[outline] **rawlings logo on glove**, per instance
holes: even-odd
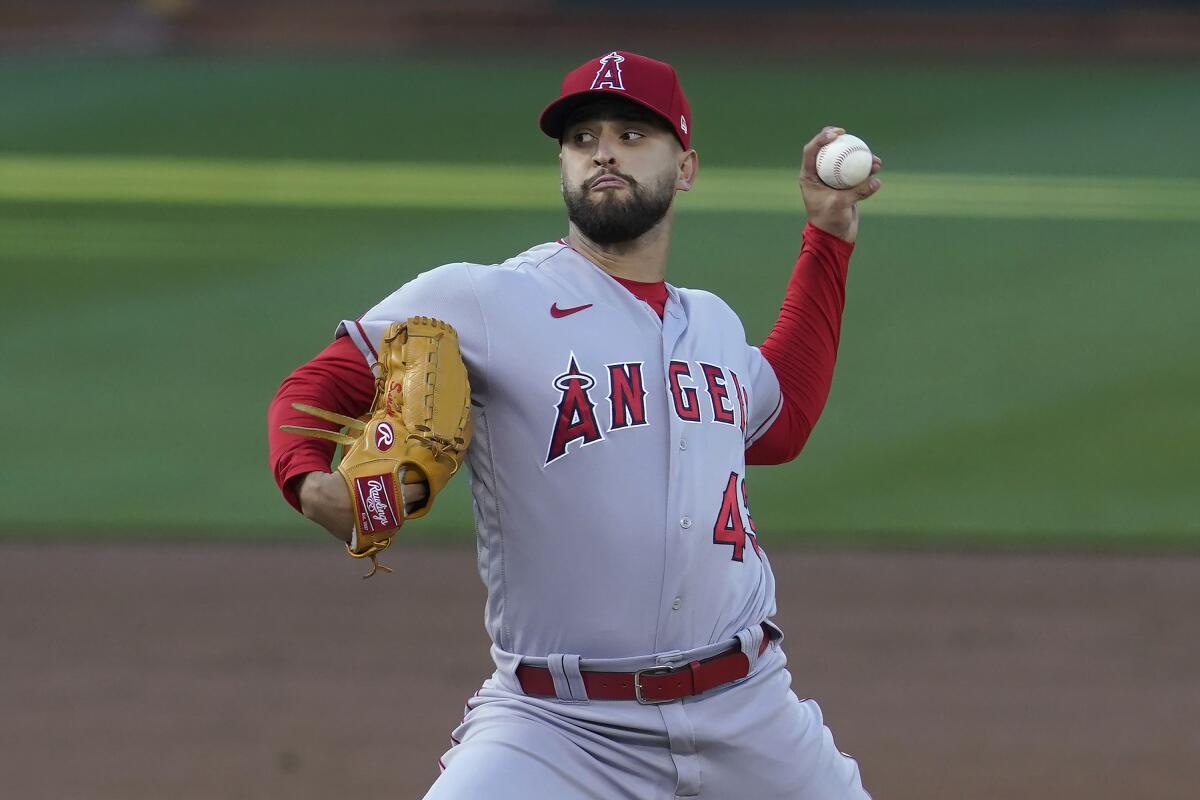
[[[372,559],[371,577],[377,569],[391,570],[377,561],[377,555],[388,547],[404,521],[428,514],[434,499],[460,466],[471,437],[470,395],[467,373],[460,354],[456,332],[449,324],[426,317],[413,317],[403,323],[393,323],[386,332],[380,350],[376,397],[369,415],[360,420],[302,404],[294,404],[293,408],[343,426],[345,432],[281,425],[281,430],[300,435],[317,437],[343,444],[347,449],[337,469],[346,482],[357,520],[347,550],[352,557]],[[428,483],[428,494],[422,505],[409,510],[404,507],[402,484]]]
[[[376,427],[375,440],[377,449],[384,453],[390,448],[394,441],[394,432],[391,426],[386,422],[381,422]]]
[[[392,494],[387,482],[391,475],[378,475],[365,478],[361,477],[355,479],[356,494],[360,506],[363,510],[359,518],[358,528],[365,533],[373,533],[377,531],[398,528],[402,525],[402,520],[395,510],[397,506],[396,499]]]

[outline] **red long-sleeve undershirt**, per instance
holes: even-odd
[[[816,424],[830,392],[839,341],[849,260],[855,246],[810,224],[805,227],[802,248],[787,287],[779,316],[759,350],[776,373],[783,399],[782,411],[776,421],[746,452],[747,463],[760,465],[786,463],[799,454]]]
[[[783,400],[780,416],[746,453],[748,464],[777,464],[791,460],[801,451],[820,415],[829,394],[839,339],[848,264],[854,246],[809,224],[804,230],[804,242],[785,294],[779,316],[760,350],[777,375]],[[332,429],[336,426],[292,409],[291,403],[304,403],[357,418],[368,411],[375,394],[375,379],[368,366],[349,337],[340,337],[284,380],[268,408],[269,459],[276,481],[289,504],[301,509],[293,481],[311,471],[327,472],[336,446],[324,440],[296,436],[279,431],[280,424]],[[619,281],[663,316],[667,294],[665,284]]]
[[[362,355],[347,335],[338,338],[313,359],[295,370],[284,380],[268,408],[269,459],[275,479],[287,501],[299,511],[301,509],[294,480],[310,472],[329,472],[336,445],[325,440],[294,435],[278,430],[281,424],[337,430],[338,426],[291,408],[291,403],[302,403],[358,418],[369,410],[375,395],[375,378]]]

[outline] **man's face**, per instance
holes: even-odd
[[[583,114],[571,119],[564,130],[560,153],[562,189],[570,220],[590,240],[601,245],[618,244],[636,239],[657,225],[670,209],[679,178],[684,151],[672,133],[653,121],[623,118],[619,113]]]

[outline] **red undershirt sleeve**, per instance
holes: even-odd
[[[776,374],[783,400],[782,410],[776,421],[746,452],[747,464],[783,464],[799,454],[819,418],[829,394],[839,341],[848,266],[854,245],[817,228],[810,223],[805,227],[802,248],[788,285],[780,313],[769,335],[759,349]]]
[[[279,431],[279,426],[287,424],[336,430],[336,425],[295,410],[290,404],[299,402],[357,418],[369,410],[375,394],[375,379],[365,360],[349,337],[344,336],[337,339],[312,360],[298,368],[282,382],[268,409],[269,462],[277,484],[286,500],[299,511],[300,503],[292,482],[297,478],[310,472],[329,472],[336,444],[324,440],[300,436]]]

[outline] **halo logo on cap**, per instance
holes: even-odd
[[[608,88],[625,91],[619,64],[625,60],[618,52],[614,51],[600,59],[600,67],[591,85],[590,90],[595,90],[603,88]]]

